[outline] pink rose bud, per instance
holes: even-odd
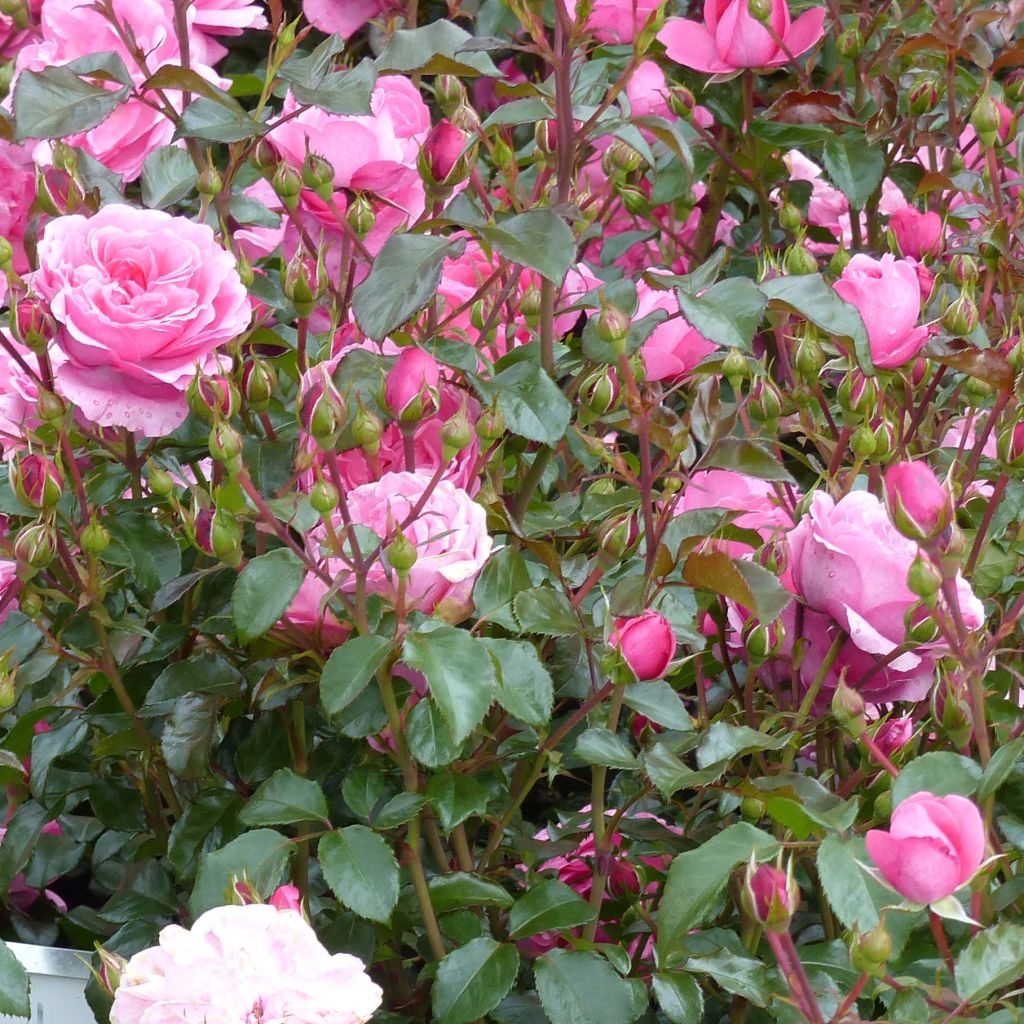
[[[676,639],[670,624],[665,617],[655,611],[646,611],[641,616],[617,619],[608,642],[618,650],[638,680],[643,681],[659,679],[664,675],[676,650]]]
[[[189,406],[192,411],[208,420],[217,419],[230,419],[239,409],[239,393],[231,379],[223,374],[196,375],[189,385],[186,393]]]
[[[302,390],[299,406],[299,421],[301,428],[311,436],[322,449],[332,448],[344,424],[347,411],[345,403],[332,378],[330,364],[320,363],[310,368],[304,376],[301,384]]]
[[[466,135],[446,119],[442,119],[431,130],[424,143],[421,153],[420,170],[428,184],[445,184],[456,169],[466,144]]]
[[[919,260],[926,256],[935,256],[939,251],[942,239],[942,218],[933,211],[922,212],[909,205],[899,209],[890,216],[889,225],[892,229],[903,256]]]
[[[914,730],[914,722],[910,717],[891,718],[882,724],[877,730],[874,737],[876,746],[888,757],[904,746],[911,740]]]
[[[394,417],[403,422],[415,422],[435,411],[438,405],[440,367],[432,355],[417,347],[409,347],[402,351],[387,376],[385,387],[385,402]]]
[[[59,471],[53,462],[39,455],[26,455],[15,463],[13,477],[13,487],[20,502],[33,509],[51,508],[58,502],[63,492],[63,482]]]
[[[890,516],[897,529],[910,539],[921,540],[938,537],[953,521],[953,506],[950,494],[937,478],[929,466],[923,461],[897,463],[888,469],[884,479],[886,500]]]
[[[779,67],[804,54],[820,40],[824,33],[825,7],[811,8],[792,22],[786,0],[759,0],[755,6],[748,0],[709,0],[704,5],[704,22],[669,17],[657,37],[664,45],[669,58],[679,64],[708,74],[731,73],[744,68],[768,68]]]
[[[788,930],[789,923],[799,904],[800,894],[791,872],[768,865],[757,865],[753,858],[747,869],[743,895],[744,905],[748,913],[764,927],[780,933]]]
[[[279,910],[288,910],[302,913],[302,897],[298,888],[293,885],[287,884],[278,887],[271,896],[268,902]]]
[[[55,333],[55,325],[44,304],[38,297],[28,296],[17,303],[16,320],[19,334],[27,346],[37,352],[51,341]]]
[[[980,867],[985,851],[985,830],[979,810],[970,800],[958,795],[936,796],[927,792],[918,792],[907,798],[893,811],[889,831],[874,829],[868,831],[866,837],[867,851],[885,879],[897,892],[915,903],[929,904],[950,895],[970,880]]]

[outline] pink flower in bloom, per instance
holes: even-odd
[[[303,11],[308,21],[323,32],[329,34],[337,34],[346,39],[372,19],[378,18],[390,10],[399,8],[398,0],[303,0]]]
[[[668,117],[672,116],[667,101],[669,87],[663,71],[654,60],[646,60],[638,65],[628,82],[625,90],[634,116],[657,116]]]
[[[91,218],[75,215],[50,220],[38,245],[39,270],[32,275],[31,286],[47,303],[59,329],[52,345],[68,358],[56,371],[57,389],[91,421],[102,426],[122,426],[151,436],[164,436],[178,427],[188,415],[184,392],[199,368],[203,368],[217,348],[241,334],[251,318],[247,293],[240,280],[233,256],[217,244],[212,228],[161,212],[112,203]]]
[[[907,899],[919,903],[931,903],[950,895],[972,878],[983,861],[985,846],[985,830],[979,810],[970,800],[958,795],[935,796],[927,792],[918,792],[905,799],[892,813],[889,831],[874,829],[867,832],[866,839],[868,853],[888,883]]]
[[[638,680],[643,681],[659,679],[664,675],[676,651],[676,639],[670,623],[664,616],[652,610],[647,610],[641,616],[617,619],[608,643],[619,650],[622,656]]]
[[[349,626],[341,623],[327,605],[329,598],[329,587],[319,576],[309,572],[303,580],[298,592],[283,617],[293,626],[299,629],[321,648],[329,650],[341,645],[348,637],[351,631]]]
[[[702,359],[717,350],[718,346],[704,337],[683,318],[677,316],[658,325],[644,342],[640,350],[644,363],[646,379],[650,381],[675,380],[692,371]],[[678,315],[679,306],[673,290],[654,290],[644,280],[637,282],[638,304],[634,319],[639,319],[659,308]]]
[[[811,8],[792,22],[786,0],[771,0],[770,21],[772,32],[750,13],[748,0],[704,0],[704,23],[674,17],[668,18],[658,36],[671,60],[695,70],[712,74],[729,73],[746,68],[772,68],[779,67],[802,55],[819,41],[824,33],[825,8]],[[783,49],[776,40],[784,42]]]
[[[196,30],[213,35],[240,35],[245,29],[261,29],[267,27],[267,20],[259,3],[255,3],[250,0],[193,0],[194,18],[194,26]]]
[[[24,247],[24,241],[32,205],[36,198],[35,165],[30,155],[20,146],[0,140],[0,234],[14,247],[13,268],[19,274],[27,273],[29,266]],[[6,293],[7,283],[5,274],[0,281],[0,300]]]
[[[886,500],[893,522],[905,535],[919,539],[932,538],[937,536],[951,524],[953,516],[952,499],[950,493],[939,481],[929,466],[924,461],[909,461],[892,465],[886,472],[884,480]]]
[[[893,231],[902,254],[917,260],[936,255],[941,247],[943,231],[942,218],[933,211],[922,212],[908,205],[897,210],[890,216],[889,225]]]
[[[920,284],[914,268],[907,260],[898,260],[889,253],[878,259],[859,253],[853,257],[834,286],[839,296],[856,307],[865,325],[874,362],[879,368],[892,368],[905,364],[920,351],[928,337],[927,328],[916,326],[921,310]]]
[[[631,43],[635,35],[658,9],[664,0],[593,0],[586,25],[601,42],[618,43]],[[575,19],[577,15],[578,0],[566,0],[565,5],[570,16]]]
[[[407,524],[410,514],[432,481],[431,474],[420,472],[394,472],[352,490],[346,497],[352,523],[370,529],[387,544],[394,540],[399,528],[416,550],[417,559],[408,574],[405,591],[406,606],[428,614],[434,612],[451,621],[461,620],[472,608],[471,591],[476,578],[490,555],[493,541],[487,532],[485,511],[466,492],[444,479],[432,489],[419,515]],[[379,558],[367,573],[367,591],[396,601],[398,592],[398,576]],[[356,585],[354,576],[342,559],[327,557],[326,566],[342,592],[352,592]],[[316,550],[326,539],[323,526],[312,529],[310,539]],[[342,524],[339,512],[336,523],[339,528]]]
[[[329,954],[301,914],[264,904],[219,907],[204,913],[189,930],[172,924],[160,932],[159,944],[134,955],[124,969],[111,1011],[111,1024],[245,1024],[255,1021],[307,1024],[366,1024],[382,1002],[382,990],[369,979],[361,960],[348,954]]]
[[[833,641],[833,622],[850,637],[825,684],[829,688],[837,682],[846,646],[851,647],[847,681],[852,686],[871,669],[875,659],[891,654],[905,642],[904,615],[919,601],[907,586],[907,573],[918,552],[917,544],[898,533],[878,499],[866,491],[853,491],[837,502],[821,490],[814,493],[808,513],[787,536],[788,559],[793,589],[803,601],[801,636],[810,642],[801,666],[802,679],[810,683]],[[940,648],[924,645],[899,654],[860,689],[865,698],[878,702],[901,699],[922,699],[934,679],[934,655],[946,652]],[[967,582],[958,574],[956,586],[961,615],[969,629],[979,629],[984,622],[984,609]],[[788,636],[793,635],[796,612],[791,606],[784,615]]]
[[[17,572],[17,562],[0,558],[0,625],[4,622],[8,615],[16,606],[16,599],[20,584]]]
[[[13,452],[27,446],[27,434],[40,425],[36,406],[39,395],[38,378],[30,372],[35,366],[36,358],[30,351],[4,332],[7,347],[0,348],[0,442],[5,460]],[[22,356],[20,361],[11,354],[10,349]]]

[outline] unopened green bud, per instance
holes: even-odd
[[[815,333],[809,330],[798,341],[794,355],[794,365],[800,375],[806,382],[815,383],[827,359],[821,345]]]
[[[222,186],[222,180],[220,175],[214,167],[209,164],[207,164],[197,178],[197,190],[201,196],[211,199],[220,193]]]
[[[466,102],[467,98],[464,86],[456,76],[449,74],[442,74],[436,78],[434,88],[435,99],[445,116],[450,117],[458,107]]]
[[[147,463],[146,479],[150,493],[159,497],[167,496],[173,492],[175,487],[174,480],[168,472],[151,461]]]
[[[944,330],[950,334],[962,337],[971,333],[978,324],[978,311],[975,304],[965,291],[946,308],[941,317],[941,323]]]
[[[285,207],[289,210],[296,210],[302,189],[302,180],[300,174],[288,164],[282,161],[278,166],[271,180],[272,186]]]
[[[45,568],[53,561],[56,553],[56,544],[52,527],[45,523],[34,523],[22,528],[15,539],[14,552],[17,561],[37,570]]]
[[[241,456],[243,448],[243,442],[241,436],[236,429],[224,422],[215,424],[210,433],[208,445],[211,456],[219,462],[226,463],[233,462]]]
[[[54,424],[63,420],[67,407],[63,399],[52,391],[41,390],[36,404],[37,414],[43,422]]]
[[[849,61],[854,60],[862,53],[864,44],[863,39],[858,29],[854,27],[847,30],[840,34],[836,41],[837,51],[842,59]]]
[[[303,166],[302,175],[303,184],[310,189],[320,198],[326,202],[332,199],[334,191],[334,168],[325,158],[311,152],[306,155]]]
[[[850,735],[856,739],[866,731],[865,702],[861,694],[846,684],[845,680],[841,678],[832,699],[832,711],[833,715],[842,728]]]
[[[496,405],[484,410],[477,421],[476,428],[478,436],[486,442],[493,442],[503,437],[506,430],[504,417]]]
[[[986,91],[978,101],[970,117],[970,123],[977,133],[983,145],[991,146],[996,143],[1001,125],[1001,116],[998,104],[990,94]]]
[[[371,411],[364,406],[361,400],[357,398],[357,408],[351,427],[353,438],[366,454],[372,457],[379,452],[383,426],[381,420]]]
[[[376,217],[372,204],[369,198],[363,194],[359,194],[352,201],[347,210],[346,217],[348,224],[359,238],[365,238],[375,225]]]
[[[392,541],[384,548],[384,553],[390,566],[401,576],[407,575],[417,561],[417,553],[415,545],[410,542],[403,532],[399,530]]]
[[[449,460],[465,448],[472,442],[474,434],[473,427],[469,420],[465,403],[463,403],[462,407],[449,419],[441,427],[442,456],[445,461]]]
[[[866,424],[862,424],[852,434],[850,440],[850,448],[857,457],[864,459],[869,458],[876,452],[877,442],[874,431]]]
[[[860,972],[875,977],[881,977],[885,972],[885,967],[892,955],[893,949],[892,939],[884,925],[880,924],[863,935],[856,935],[850,946],[851,964]]]
[[[602,156],[602,168],[609,177],[630,174],[640,169],[644,163],[643,157],[632,147],[620,140],[614,140]]]
[[[909,590],[928,604],[934,604],[937,595],[941,587],[942,577],[937,567],[924,555],[918,554],[911,563],[907,578],[907,585]]]
[[[740,807],[741,816],[747,821],[752,822],[756,822],[762,820],[767,812],[767,807],[765,802],[759,798],[747,796],[742,799]]]
[[[746,359],[740,350],[736,348],[730,348],[726,354],[722,364],[721,372],[725,376],[736,395],[740,393],[743,381],[749,376],[750,370]]]
[[[803,226],[804,220],[801,210],[793,202],[785,202],[782,206],[779,213],[779,222],[784,229],[790,232],[796,232]]]
[[[631,318],[621,310],[611,305],[604,305],[600,312],[597,325],[598,336],[618,354],[624,354],[631,325]]]
[[[10,242],[2,236],[0,236],[0,270],[7,271],[11,269],[11,265],[14,254],[14,249]]]
[[[818,269],[817,260],[801,241],[792,245],[786,250],[783,263],[787,274],[797,276],[816,273]]]
[[[312,508],[322,516],[330,515],[339,505],[339,494],[337,488],[329,482],[322,479],[317,480],[310,492],[310,503]]]
[[[90,521],[82,530],[80,536],[80,543],[82,550],[91,555],[99,555],[108,547],[111,539],[109,531],[102,525],[94,515]]]
[[[837,277],[839,277],[851,261],[852,257],[846,249],[840,246],[833,255],[830,261],[830,271]]]

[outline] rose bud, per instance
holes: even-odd
[[[298,888],[293,885],[282,885],[277,888],[268,900],[269,904],[280,910],[302,912],[302,897]]]
[[[418,163],[420,173],[427,185],[455,185],[462,177],[467,161],[461,159],[467,142],[466,135],[446,119],[442,119],[430,131],[420,152]]]
[[[196,515],[195,524],[196,545],[206,553],[212,555],[231,567],[236,567],[240,564],[242,556],[241,548],[243,533],[241,525],[233,514],[224,509],[203,509]]]
[[[128,962],[124,957],[110,952],[97,944],[97,951],[100,961],[99,971],[94,972],[103,991],[112,998],[117,991],[123,973]]]
[[[187,392],[187,400],[190,408],[194,413],[207,419],[231,419],[239,409],[239,393],[232,380],[224,374],[212,374],[210,375],[197,375],[190,383]]]
[[[385,403],[394,417],[404,423],[415,422],[438,409],[440,368],[435,358],[421,348],[411,347],[402,351],[387,376],[385,387]]]
[[[952,894],[972,878],[981,865],[985,850],[985,830],[981,815],[974,803],[959,795],[935,796],[928,792],[918,792],[905,799],[892,813],[889,831],[874,829],[866,833],[867,851],[885,879],[898,893],[915,903],[929,904]]]
[[[46,305],[37,296],[26,296],[17,303],[16,312],[16,322],[17,332],[24,344],[36,353],[42,351],[55,335],[55,325],[48,313]]]
[[[758,865],[753,856],[747,868],[743,891],[744,908],[750,916],[767,929],[781,933],[786,932],[800,901],[799,889],[793,878],[791,865],[788,871],[769,865]]]
[[[268,408],[277,385],[277,375],[272,365],[264,359],[254,358],[243,366],[241,383],[244,396],[249,408],[256,412],[263,412]]]
[[[887,469],[884,480],[886,503],[893,523],[903,535],[916,541],[938,537],[953,522],[953,505],[951,496],[948,491],[939,481],[929,466],[924,461],[901,462]]]
[[[643,681],[659,679],[665,674],[676,650],[676,639],[669,621],[656,611],[648,610],[640,616],[617,619],[608,643],[617,649],[637,679]]]
[[[850,946],[850,956],[852,964],[858,971],[873,976],[882,976],[885,972],[885,967],[893,952],[893,945],[891,937],[883,924],[877,926],[863,935],[857,935]]]
[[[902,255],[919,260],[926,256],[934,256],[938,254],[942,240],[942,218],[933,211],[922,212],[908,205],[896,211],[890,216],[889,223],[901,251]]]
[[[23,528],[18,534],[14,543],[14,555],[18,562],[25,564],[34,569],[42,569],[51,563],[56,553],[56,541],[52,530],[46,523],[34,523]]]
[[[27,455],[17,460],[14,467],[13,482],[14,490],[20,502],[30,508],[38,510],[52,507],[59,501],[63,491],[63,482],[59,471],[53,462],[39,455]]]
[[[876,746],[888,757],[904,746],[911,740],[914,730],[914,721],[908,717],[899,717],[890,719],[880,725],[875,734],[874,738]]]
[[[347,408],[333,381],[328,364],[320,363],[311,368],[303,378],[303,390],[299,406],[299,424],[323,449],[332,448],[345,422]]]

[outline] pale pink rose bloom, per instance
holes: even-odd
[[[308,21],[317,28],[328,34],[337,34],[346,39],[371,20],[379,18],[390,10],[400,10],[399,0],[303,0],[303,11]]]
[[[927,340],[928,330],[917,324],[921,311],[920,283],[914,266],[887,253],[878,260],[858,252],[844,269],[834,288],[841,298],[855,306],[860,314],[867,332],[873,361],[880,368],[891,368],[903,365],[916,356]]]
[[[936,796],[928,792],[918,792],[905,799],[892,813],[889,831],[873,829],[866,833],[867,850],[886,881],[904,897],[918,903],[930,903],[950,895],[970,880],[980,867],[985,851],[985,830],[980,812],[973,802],[959,795]]]
[[[413,509],[421,499],[433,477],[428,472],[392,472],[348,492],[347,501],[351,522],[370,529],[387,544],[394,540],[399,526],[418,554],[406,580],[405,596],[406,606],[428,614],[436,611],[442,618],[460,620],[472,609],[472,586],[491,553],[492,541],[486,530],[486,513],[466,492],[445,479],[436,484],[416,519],[406,524]],[[397,599],[399,578],[383,559],[378,559],[367,572],[367,593],[382,595],[393,603]],[[343,593],[355,591],[355,576],[343,560],[327,556],[325,565]],[[321,555],[326,536],[323,526],[313,528],[308,539],[315,554]],[[336,527],[342,528],[340,513],[336,513]]]
[[[770,0],[771,31],[750,13],[748,0],[705,0],[702,22],[673,17],[667,19],[657,38],[664,44],[668,57],[675,62],[698,71],[714,74],[728,73],[747,68],[771,68],[780,67],[801,56],[821,40],[824,33],[825,7],[811,8],[792,22],[786,0]]]
[[[675,509],[676,515],[699,509],[716,508],[741,513],[731,520],[733,526],[757,532],[765,542],[794,527],[793,520],[780,503],[777,492],[771,482],[732,470],[713,469],[695,472],[683,488]],[[738,556],[750,551],[750,546],[737,541],[715,539],[715,545],[731,555]]]
[[[241,35],[245,29],[261,29],[267,27],[267,19],[263,11],[264,3],[251,0],[193,0],[194,18],[194,26],[196,30],[213,35]]]
[[[159,944],[134,955],[123,972],[111,1011],[111,1024],[249,1024],[254,1021],[283,1024],[367,1024],[382,1001],[382,990],[370,980],[361,961],[348,954],[329,954],[301,914],[266,904],[255,903],[243,906],[224,906],[205,912],[189,930],[176,925],[166,926],[160,933]]]
[[[4,330],[5,345],[0,348],[0,443],[4,460],[28,445],[28,434],[39,427],[41,423],[37,411],[39,384],[37,357]],[[60,363],[61,353],[55,353]]]
[[[24,148],[12,143],[0,140],[0,233],[14,248],[13,267],[17,273],[24,274],[29,268],[24,246],[24,241],[32,205],[36,197],[35,166],[31,156]],[[0,286],[6,295],[6,276],[3,276]]]
[[[637,31],[641,29],[655,11],[663,4],[664,0],[594,0],[586,24],[598,40],[610,43],[632,43]],[[578,5],[577,0],[565,0],[565,6],[572,19],[578,17],[577,9]]]
[[[240,249],[251,263],[271,254],[283,243],[286,232],[286,223],[283,217],[277,226],[244,225],[235,229],[233,236]],[[244,190],[244,194],[259,202],[273,213],[282,214],[283,208],[280,199],[267,179],[261,177]]]
[[[706,338],[684,318],[677,316],[659,324],[641,346],[640,353],[644,362],[646,379],[650,381],[675,380],[693,371],[700,361],[718,349],[717,345]],[[672,314],[679,314],[678,300],[672,290],[656,290],[641,279],[637,284],[638,304],[634,319],[640,319],[659,309]]]
[[[50,220],[38,245],[39,270],[31,276],[31,288],[47,302],[58,329],[52,346],[68,358],[56,371],[56,388],[91,421],[101,426],[121,426],[152,436],[164,436],[178,427],[188,414],[184,391],[198,370],[206,365],[217,348],[238,336],[248,326],[251,309],[232,256],[217,243],[211,227],[165,213],[112,203],[91,218],[75,215]]]

